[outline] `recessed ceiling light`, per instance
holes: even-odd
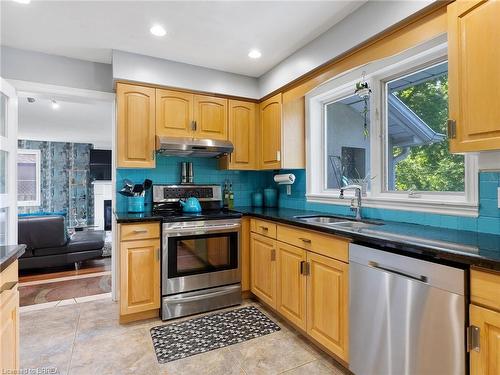
[[[54,100],[50,101],[52,102],[52,109],[57,110],[60,108],[60,104],[58,103]]]
[[[30,0],[13,0],[16,2],[22,4],[28,4],[32,1]]]
[[[260,51],[256,49],[253,49],[249,51],[248,56],[253,59],[257,59],[261,57],[262,55]]]
[[[152,26],[150,29],[151,34],[161,37],[166,35],[166,31],[162,26],[157,24],[157,25]]]

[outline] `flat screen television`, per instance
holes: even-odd
[[[111,150],[107,150],[92,149],[90,152],[90,174],[91,180],[111,180],[111,175],[112,157]]]

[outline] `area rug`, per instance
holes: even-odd
[[[19,289],[20,297],[20,306],[24,306],[81,297],[89,296],[111,292],[111,274],[98,276],[87,277],[70,280],[42,283],[34,285],[20,285]]]
[[[224,312],[217,313],[193,319],[161,326],[153,327],[150,331],[158,362],[162,364],[238,343],[279,331],[281,328],[255,307],[251,306]]]

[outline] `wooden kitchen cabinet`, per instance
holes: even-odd
[[[474,305],[470,305],[470,323],[479,328],[480,336],[480,342],[479,351],[471,350],[470,355],[471,375],[496,375],[500,373],[500,312],[495,311]]]
[[[228,119],[227,113],[228,101],[227,99],[201,95],[194,95],[194,129],[195,127],[194,137],[202,139],[206,138],[211,139],[220,139],[224,140],[228,138],[228,132],[227,127]]]
[[[306,331],[306,293],[307,267],[306,269],[307,254],[306,250],[277,241],[277,300],[276,304],[278,312],[298,327]]]
[[[117,112],[117,167],[122,168],[155,168],[155,113],[156,109],[155,88],[119,83],[116,88]]]
[[[448,6],[448,39],[449,101],[449,127],[450,149],[453,152],[479,151],[500,149],[500,107],[497,102],[500,95],[500,51],[499,47],[500,33],[500,2],[492,0],[476,0],[472,1],[456,1]]]
[[[123,236],[121,236],[120,249],[120,321],[125,322],[157,316],[160,305],[160,264],[161,260],[160,247],[160,239],[158,238],[123,240]],[[145,224],[122,224],[119,229],[122,235],[128,235],[136,230],[139,235],[147,230],[140,226]],[[146,224],[148,225],[155,225],[159,227],[159,224]]]
[[[19,369],[19,294],[17,285],[18,277],[18,264],[16,260],[0,274],[0,287],[5,288],[0,295],[0,370],[3,373],[16,373]]]
[[[156,89],[156,135],[160,136],[183,137],[192,137],[194,129],[194,118],[193,111],[194,95],[190,93],[170,90]]]
[[[241,170],[251,170],[258,169],[257,162],[257,141],[256,143],[257,128],[256,113],[257,107],[256,103],[236,100],[229,100],[229,140],[233,143],[234,149],[233,153],[228,156],[221,159],[221,167],[226,169]]]
[[[471,278],[470,284],[471,302],[469,313],[470,313],[470,326],[479,328],[478,333],[479,347],[473,348],[470,352],[470,370],[471,375],[495,375],[500,373],[500,272],[486,271],[478,269],[472,269],[470,274]]]
[[[348,315],[349,311],[348,290],[348,282],[349,278],[348,271],[348,264],[311,252],[307,252],[307,261],[309,264],[309,273],[307,283],[307,334],[344,361],[348,362]]]
[[[276,240],[255,233],[251,233],[250,252],[251,288],[251,292],[264,302],[276,310]]]
[[[282,98],[280,93],[260,103],[260,130],[259,134],[260,138],[260,152],[259,165],[261,169],[281,169],[281,143],[282,121]]]

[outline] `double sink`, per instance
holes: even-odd
[[[351,231],[357,232],[363,229],[367,229],[376,227],[383,224],[379,222],[367,221],[358,221],[354,219],[350,219],[345,217],[341,217],[325,215],[308,215],[306,216],[295,216],[294,218],[301,221],[311,224],[315,224],[321,226],[335,228],[340,230]]]

